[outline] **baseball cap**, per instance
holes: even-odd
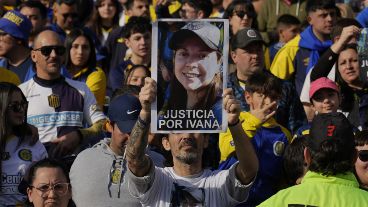
[[[1,30],[14,37],[20,39],[24,40],[28,40],[29,34],[32,28],[32,25],[29,19],[18,11],[12,10],[13,11],[8,11],[0,20],[0,30]]]
[[[319,90],[324,88],[331,89],[337,92],[339,92],[338,86],[337,86],[335,82],[326,77],[322,77],[316,80],[311,83],[309,93],[309,97],[312,98],[315,93]]]
[[[232,51],[238,48],[244,48],[250,44],[251,43],[255,42],[259,42],[263,44],[265,43],[260,33],[256,30],[252,28],[246,28],[239,30],[232,39],[231,42]]]
[[[220,51],[219,47],[221,34],[220,33],[220,29],[214,25],[213,25],[208,22],[190,22],[173,34],[172,38],[171,38],[169,43],[169,47],[174,50],[177,49],[179,43],[182,43],[184,39],[190,38],[194,36],[198,36],[208,47],[214,50]]]
[[[116,123],[121,132],[128,133],[130,133],[136,122],[138,118],[139,114],[141,110],[141,106],[140,102],[138,98],[132,95],[122,95],[114,98],[110,103],[107,115],[111,122],[112,121]]]
[[[347,118],[343,114],[338,112],[332,113],[322,113],[315,116],[312,122],[310,130],[310,137],[308,140],[308,145],[311,149],[316,151],[320,151],[320,147],[323,142],[327,140],[334,141],[338,141],[343,145],[347,147],[354,146],[354,139],[353,128],[351,124]]]

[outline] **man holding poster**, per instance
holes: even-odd
[[[222,99],[221,95],[223,90],[222,75],[223,62],[222,49],[223,42],[221,32],[218,26],[205,21],[199,21],[195,22],[190,22],[173,34],[168,45],[174,51],[173,64],[173,76],[166,92],[164,100],[164,104],[159,113],[157,119],[157,130],[171,131],[186,130],[191,132],[201,130],[213,131],[222,129]],[[157,97],[159,99],[164,97]]]

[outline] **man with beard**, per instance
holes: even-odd
[[[218,171],[211,171],[208,169],[203,169],[202,160],[203,151],[208,145],[208,136],[205,134],[169,134],[162,142],[165,149],[171,152],[173,159],[173,167],[155,168],[150,157],[145,155],[150,116],[150,106],[155,97],[146,87],[152,87],[156,88],[151,79],[146,78],[146,83],[139,96],[142,107],[140,114],[131,134],[126,150],[127,161],[129,169],[127,173],[128,184],[129,190],[133,196],[137,197],[143,206],[234,206],[248,199],[249,190],[255,178],[258,168],[258,160],[254,150],[249,140],[243,138],[247,136],[241,126],[239,119],[240,106],[232,94],[231,89],[225,89],[224,96],[224,107],[228,114],[228,118],[229,128],[234,138],[234,142],[237,156],[239,161],[228,170]]]
[[[57,33],[47,30],[42,32],[35,38],[34,47],[31,53],[31,57],[36,69],[36,75],[30,80],[20,85],[21,88],[29,103],[27,116],[28,122],[38,128],[40,141],[45,145],[49,153],[49,156],[58,158],[75,153],[78,148],[82,143],[84,138],[97,136],[101,131],[105,121],[105,117],[98,107],[94,96],[85,83],[64,78],[61,74],[61,65],[65,49]],[[88,125],[90,128],[81,128]]]

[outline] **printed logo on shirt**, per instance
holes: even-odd
[[[309,58],[310,57],[306,58],[303,60],[304,66],[308,66],[309,62]]]
[[[178,185],[177,183],[173,183],[174,187],[173,191],[171,193],[171,207],[188,206],[205,206],[205,193],[203,188],[194,188],[183,186]]]
[[[19,151],[18,156],[19,156],[21,160],[28,161],[32,161],[32,152],[28,149],[23,149]]]
[[[282,155],[284,151],[285,146],[284,142],[280,141],[276,141],[273,145],[273,151],[276,156],[282,156]]]
[[[48,96],[48,100],[50,108],[51,107],[56,108],[60,107],[60,100],[59,96],[55,94],[50,94],[52,95]]]

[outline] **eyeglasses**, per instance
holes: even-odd
[[[30,186],[31,188],[35,188],[41,197],[47,197],[49,194],[50,190],[51,190],[55,191],[53,192],[61,196],[64,195],[65,195],[69,188],[70,183],[57,183],[52,185],[48,184],[40,184],[36,187],[34,186]]]
[[[28,106],[28,102],[26,101],[27,102],[16,103],[12,103],[8,105],[8,109],[11,109],[12,111],[18,113],[16,112],[26,111],[26,110]]]
[[[359,159],[363,162],[367,162],[368,160],[368,150],[360,150],[359,152],[358,150],[358,155]]]
[[[60,56],[64,55],[66,50],[65,47],[61,46],[43,46],[43,47],[36,49],[33,50],[36,51],[41,51],[41,54],[45,56],[49,56],[51,54],[52,50],[55,50],[56,55]]]
[[[235,15],[239,17],[241,19],[245,18],[243,17],[246,16],[248,18],[252,18],[252,16],[251,15],[244,11],[234,11],[234,14],[232,15]]]

